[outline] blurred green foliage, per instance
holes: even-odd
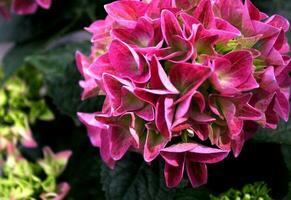
[[[248,179],[235,179],[239,186],[229,185],[222,179],[213,180],[216,174],[222,172],[209,169],[209,180],[213,182],[200,189],[192,189],[185,180],[178,189],[167,189],[164,185],[162,170],[163,166],[161,162],[155,162],[150,165],[146,164],[134,154],[127,155],[122,161],[117,163],[116,170],[110,170],[100,162],[97,150],[91,146],[86,134],[86,130],[78,126],[75,112],[80,111],[92,112],[100,109],[103,99],[99,97],[83,102],[79,99],[81,91],[78,82],[81,78],[75,66],[74,55],[75,51],[89,52],[90,45],[87,36],[82,33],[76,37],[72,33],[78,32],[95,20],[106,17],[103,5],[111,0],[63,0],[59,1],[55,0],[51,10],[47,11],[39,9],[35,15],[23,16],[14,16],[11,21],[4,21],[0,18],[0,42],[13,42],[14,46],[4,58],[1,77],[3,86],[0,90],[0,150],[5,141],[10,141],[21,150],[11,157],[1,155],[0,164],[2,164],[0,176],[0,200],[2,196],[15,193],[23,196],[18,199],[39,199],[39,195],[44,192],[48,194],[45,198],[50,199],[55,195],[59,179],[68,181],[71,187],[68,199],[106,199],[110,200],[135,199],[203,200],[209,198],[209,193],[218,194],[222,192],[222,188],[237,188],[249,183],[251,178],[259,171],[253,170],[249,175]],[[286,124],[282,122],[276,131],[259,130],[255,139],[248,144],[255,148],[260,148],[258,144],[264,142],[269,149],[268,143],[280,144],[282,152],[273,153],[281,163],[275,163],[285,176],[280,178],[289,178],[289,186],[282,181],[273,180],[272,185],[284,185],[289,192],[288,194],[282,193],[271,188],[270,194],[276,199],[291,200],[291,186],[290,150],[291,141],[290,122]],[[269,191],[264,184],[259,183],[251,185],[247,185],[240,191],[233,189],[216,197],[212,196],[213,200],[242,199],[260,199],[265,200],[272,199],[268,196]],[[253,2],[270,15],[276,13],[282,14],[291,20],[291,0],[254,0]],[[42,147],[47,145],[57,150],[71,149],[74,153],[64,173],[57,179],[66,164],[66,160],[56,161],[56,154],[46,152],[43,160],[37,161]],[[260,158],[254,158],[252,154],[248,154],[249,159],[241,166],[234,170],[239,173],[245,169],[245,165],[252,165],[254,159],[263,159],[271,165],[264,166],[272,173],[271,155],[265,155]],[[31,128],[39,146],[34,152],[25,148],[18,142],[26,142],[32,139]],[[239,159],[228,158],[234,163]],[[227,175],[228,171],[223,171],[222,177]],[[257,181],[269,181],[263,177]],[[228,51],[226,47],[221,47],[223,51]],[[226,165],[230,162],[225,161],[222,165]]]
[[[231,189],[224,193],[219,195],[219,196],[210,195],[210,199],[213,200],[272,200],[272,198],[268,194],[270,190],[265,183],[261,182],[256,182],[258,183],[250,184],[249,184],[243,187],[243,188],[240,192],[240,190]]]
[[[65,182],[59,185],[57,183],[57,178],[64,169],[67,163],[70,156],[70,152],[62,152],[55,155],[48,147],[43,150],[44,154],[44,158],[37,161],[37,163],[30,162],[22,157],[19,152],[15,149],[7,154],[6,158],[1,170],[2,172],[0,178],[0,188],[1,200],[34,200],[41,199],[45,200],[52,199],[63,196],[68,192],[69,188]],[[0,158],[0,162],[3,162],[4,160]]]

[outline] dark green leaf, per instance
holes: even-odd
[[[175,195],[174,200],[205,200],[209,199],[209,195],[210,193],[208,189],[201,187],[203,188],[199,188],[195,189],[194,188],[180,189],[177,190]]]
[[[97,111],[100,107],[103,99],[98,97],[89,101],[83,102],[80,100],[81,89],[78,83],[81,78],[80,74],[77,69],[75,63],[75,53],[77,49],[83,52],[87,52],[90,47],[89,42],[81,42],[79,43],[74,43],[52,49],[51,49],[39,54],[30,56],[26,58],[27,65],[34,67],[44,74],[44,76],[48,89],[48,95],[52,98],[54,103],[63,113],[75,118],[77,111],[83,110],[90,111]]]
[[[290,200],[291,198],[291,146],[287,145],[282,145],[282,147],[281,148],[284,159],[289,172],[289,178],[288,193],[284,198],[284,200]]]
[[[254,138],[257,141],[262,142],[277,143],[282,144],[286,144],[291,145],[291,121],[290,119],[288,123],[284,122],[281,122],[276,130],[264,129],[261,128],[256,134]]]
[[[101,180],[103,184],[103,190],[105,191],[107,200],[169,200],[173,199],[174,195],[174,190],[170,190],[166,188],[164,184],[164,180],[161,169],[161,165],[159,162],[155,162],[148,166],[140,157],[140,155],[136,155],[133,153],[126,156],[125,158],[118,162],[114,170],[111,170],[105,166],[102,167],[101,176]]]
[[[3,64],[4,80],[6,80],[12,75],[21,67],[24,65],[24,60],[26,56],[33,54],[39,50],[41,48],[42,44],[38,42],[34,42],[32,43],[15,45],[6,55],[3,60]]]

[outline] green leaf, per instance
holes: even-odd
[[[289,178],[288,193],[284,198],[284,200],[290,200],[291,198],[291,146],[287,145],[282,145],[281,149],[284,159],[285,162],[289,172]]]
[[[195,188],[179,189],[177,190],[175,195],[174,200],[196,200],[209,199],[209,197],[210,191],[207,189],[203,187],[201,188]]]
[[[255,141],[272,143],[285,144],[291,145],[291,120],[288,121],[290,122],[280,122],[277,129],[276,130],[264,129],[261,128],[256,134],[254,138],[255,140]]]
[[[55,192],[57,187],[56,182],[56,181],[55,177],[51,176],[48,176],[42,183],[42,187],[45,192]]]
[[[34,67],[43,73],[48,90],[48,94],[53,100],[54,104],[58,107],[60,111],[67,115],[71,116],[72,118],[76,118],[76,113],[80,108],[88,110],[88,107],[93,107],[92,111],[95,111],[99,109],[103,99],[98,97],[98,101],[96,101],[96,98],[91,100],[91,101],[82,102],[80,98],[81,89],[78,83],[82,79],[80,74],[77,69],[75,63],[75,53],[77,49],[83,52],[88,52],[90,47],[90,42],[80,42],[78,43],[73,43],[51,49],[37,55],[33,55],[26,58],[27,65]],[[86,106],[87,102],[90,106]]]
[[[36,42],[31,42],[33,43],[20,44],[16,44],[5,56],[3,60],[3,65],[4,81],[11,77],[17,70],[23,66],[24,66],[24,63],[25,57],[39,51],[43,45],[42,43]]]
[[[133,153],[128,155],[122,160],[117,162],[114,170],[110,170],[110,169],[103,165],[101,172],[101,181],[103,185],[103,189],[106,194],[106,199],[111,200],[111,199],[118,200],[150,200],[165,200],[165,199],[169,200],[173,199],[174,195],[174,190],[170,190],[166,188],[164,184],[164,180],[161,169],[161,163],[157,162],[148,165],[141,159],[139,155]]]

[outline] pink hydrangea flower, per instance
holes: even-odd
[[[185,167],[193,188],[207,183],[207,165],[221,161],[231,152],[236,156],[241,152],[244,142],[252,137],[259,126],[275,129],[281,119],[288,121],[290,108],[289,104],[291,80],[290,76],[291,68],[288,43],[285,35],[289,28],[289,22],[283,17],[278,15],[268,16],[260,11],[248,0],[243,3],[241,0],[123,0],[104,5],[108,15],[105,20],[98,20],[87,29],[92,35],[92,51],[89,57],[77,52],[76,57],[78,69],[84,78],[79,84],[83,88],[82,99],[84,100],[93,96],[102,95],[106,97],[101,111],[94,113],[78,113],[79,118],[86,127],[92,144],[99,149],[102,158],[110,168],[129,151],[140,152],[146,162],[151,162],[161,155],[165,161],[165,178],[167,186],[174,187],[180,183]],[[210,146],[204,146],[206,140]]]
[[[0,14],[6,18],[9,18],[10,16],[10,10],[15,13],[19,15],[23,15],[35,13],[37,11],[38,7],[40,7],[44,9],[49,9],[51,5],[52,1],[53,0],[2,0],[0,3]]]

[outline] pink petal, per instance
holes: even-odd
[[[171,45],[173,41],[172,40],[174,36],[182,36],[182,30],[176,17],[173,13],[168,10],[163,10],[161,14],[161,25],[162,31],[164,38],[168,45]]]
[[[121,41],[117,40],[113,40],[110,46],[109,51],[109,59],[111,63],[113,68],[117,74],[123,78],[127,78],[137,83],[144,83],[148,81],[150,77],[147,67],[147,64],[142,57],[137,54],[136,51],[125,43]]]
[[[199,64],[181,63],[182,64],[177,64],[172,67],[170,71],[170,80],[181,93],[181,98],[178,100],[179,102],[183,100],[196,91],[201,84],[208,78],[212,71],[211,69],[205,66]]]
[[[160,97],[157,103],[156,108],[156,116],[155,120],[157,128],[160,132],[165,138],[171,138],[172,132],[171,134],[171,129],[174,112],[174,110],[172,107],[173,103],[173,99],[162,97]]]
[[[147,105],[143,105],[145,106],[141,109],[136,111],[136,115],[145,120],[146,121],[153,121],[155,119],[155,115],[153,106],[149,104]]]
[[[153,130],[148,129],[147,131],[147,135],[145,144],[144,149],[144,158],[146,162],[150,162],[154,160],[159,154],[161,150],[165,147],[168,141],[168,139],[164,138],[164,136],[158,133]]]
[[[51,5],[52,1],[50,0],[36,0],[37,4],[40,6],[45,9],[49,9]]]
[[[206,163],[211,164],[216,163],[221,161],[227,157],[230,151],[207,147],[202,145],[197,145],[196,147],[190,150],[187,154],[187,159],[191,161],[191,162]]]
[[[123,1],[118,1],[108,4],[104,6],[107,13],[115,20],[121,25],[126,27],[129,28],[133,28],[136,26],[137,20],[140,17],[144,16],[147,10],[147,4],[137,1],[132,1],[127,0]]]
[[[150,65],[150,70],[151,76],[150,85],[152,89],[158,89],[167,91],[170,93],[175,94],[179,93],[179,92],[170,81],[166,73],[163,68],[159,62],[156,57],[153,57],[151,62]]]
[[[150,0],[149,5],[147,12],[147,14],[150,18],[155,19],[160,18],[161,14],[161,11],[165,9],[169,9],[172,8],[172,0]]]
[[[111,136],[110,140],[111,144],[111,155],[114,160],[120,160],[125,154],[128,150],[130,146],[131,146],[133,141],[131,136],[128,129],[127,131],[125,128],[116,126],[117,127],[113,127],[109,130],[111,131]]]
[[[215,27],[215,23],[214,14],[212,8],[212,6],[210,0],[201,0],[195,9],[193,13],[193,16],[201,22],[204,26],[204,27],[209,28]]]
[[[179,164],[177,167],[171,165],[166,162],[164,172],[165,180],[167,187],[172,188],[178,186],[181,181],[183,177],[184,169],[184,156],[182,155],[183,156],[179,156],[178,160]]]
[[[174,0],[174,6],[182,9],[183,10],[187,11],[192,9],[197,6],[197,5],[199,2],[199,0]]]
[[[277,28],[280,29],[282,28],[284,31],[285,32],[287,32],[288,31],[290,26],[289,21],[285,18],[279,15],[274,15],[270,17],[265,23]]]
[[[101,141],[100,132],[102,130],[100,130],[103,125],[97,122],[95,118],[95,114],[78,113],[78,117],[81,122],[86,126],[88,135],[89,135],[90,140],[93,146],[98,147],[102,146],[101,145]]]
[[[175,118],[178,119],[183,117],[190,111],[191,113],[190,106],[191,108],[191,104],[195,106],[198,106],[199,111],[203,112],[205,108],[205,100],[203,96],[200,92],[195,92],[183,101],[179,103],[177,108],[176,109],[176,113]]]
[[[274,110],[281,118],[287,122],[289,118],[290,109],[290,105],[289,100],[282,92],[278,91],[277,91],[275,99]]]
[[[115,37],[119,39],[128,44],[131,44],[136,45],[140,47],[146,47],[153,46],[154,44],[154,27],[153,25],[148,19],[144,18],[140,18],[137,23],[136,27],[133,29],[113,29],[113,33]]]
[[[168,155],[168,153],[184,153],[192,150],[193,149],[197,148],[197,146],[200,146],[196,143],[177,143],[179,144],[172,145],[169,147],[164,148],[162,151],[162,155]]]
[[[13,0],[12,4],[12,8],[15,12],[16,13],[20,15],[30,14],[35,13],[37,9],[37,5],[34,0]]]
[[[102,130],[101,135],[100,152],[101,157],[104,162],[106,163],[109,168],[113,169],[115,165],[115,161],[112,156],[111,153],[111,144],[110,133],[109,131],[111,130]]]
[[[208,177],[207,168],[206,164],[200,163],[196,163],[188,161],[186,161],[186,168],[189,179],[193,188],[196,188],[201,186],[202,185],[206,184],[207,182]]]

